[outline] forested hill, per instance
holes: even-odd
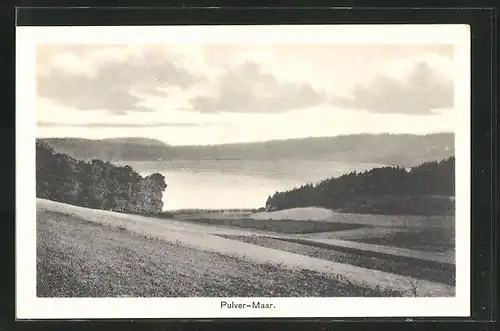
[[[96,140],[77,138],[42,138],[36,140],[45,143],[52,147],[55,152],[62,153],[79,160],[87,160],[98,159],[104,161],[138,161],[157,160],[167,154],[167,145],[157,140],[141,138],[119,138]]]
[[[454,136],[451,132],[425,135],[394,134],[364,134],[327,137],[277,140],[253,143],[243,143],[203,146],[170,146],[159,141],[139,138],[126,138],[99,140],[93,140],[74,138],[46,138],[42,139],[58,152],[65,153],[77,159],[91,159],[95,158],[107,161],[147,161],[170,160],[272,160],[295,159],[346,161],[375,163],[382,164],[408,166],[428,161],[438,160],[454,155]]]
[[[389,167],[377,168],[360,173],[352,172],[337,178],[330,178],[315,184],[308,184],[285,192],[277,192],[266,201],[266,208],[270,210],[276,210],[300,207],[323,207],[346,212],[380,214],[454,215],[455,175],[455,156],[439,162],[428,162],[407,170],[401,167]]]
[[[147,214],[154,214],[162,211],[163,204],[162,199],[164,190],[167,186],[163,175],[156,173],[146,177],[142,177],[129,166],[118,167],[110,163],[95,159],[90,161],[77,160],[62,153],[57,153],[49,146],[42,142],[36,141],[36,197],[96,209],[111,210],[123,212]]]

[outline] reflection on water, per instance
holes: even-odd
[[[326,178],[339,176],[354,170],[361,171],[381,166],[374,164],[350,162],[350,163],[330,161],[307,161],[303,160],[281,161],[204,160],[198,161],[135,162],[120,162],[121,165],[128,164],[143,176],[156,172],[162,173],[165,177],[168,186],[164,195],[164,210],[191,208],[212,209],[227,208],[258,208],[264,206],[268,196],[278,191],[295,187],[310,182],[314,183]]]

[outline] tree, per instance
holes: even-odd
[[[156,213],[161,212],[163,205],[162,199],[163,193],[167,186],[163,175],[155,173],[147,177],[143,178],[129,166],[119,167],[107,162],[96,159],[87,162],[74,159],[65,154],[57,153],[48,145],[37,140],[36,145],[36,191],[37,197],[98,209],[112,210],[126,212]]]
[[[266,209],[273,210],[301,207],[314,206],[353,212],[394,213],[451,213],[454,209],[450,199],[440,199],[434,196],[453,196],[455,192],[454,185],[455,181],[454,156],[439,162],[427,162],[408,170],[400,166],[375,168],[361,173],[352,172],[339,177],[326,179],[316,184],[306,184],[290,190],[276,193],[266,200]]]

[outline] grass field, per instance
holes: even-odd
[[[216,296],[227,297],[250,296],[264,297],[277,296],[293,297],[308,296],[399,296],[398,291],[383,291],[336,280],[316,272],[305,270],[290,270],[271,264],[258,264],[220,254],[193,249],[132,233],[125,230],[88,222],[78,218],[58,213],[44,211],[37,214],[37,296],[44,297],[204,297]]]
[[[409,231],[390,232],[382,236],[371,237],[369,234],[362,238],[353,238],[352,240],[370,244],[382,244],[390,246],[413,249],[422,251],[435,252],[444,252],[453,251],[455,248],[455,233],[454,229],[427,228],[423,229],[416,228]]]
[[[370,226],[397,228],[406,228],[411,229],[415,228],[426,229],[435,228],[450,229],[454,229],[455,225],[455,218],[452,216],[430,216],[408,215],[389,215],[371,214],[345,213],[337,212],[323,208],[308,207],[302,208],[295,208],[270,212],[262,212],[249,215],[249,218],[263,220],[280,220],[289,219],[306,221],[315,220],[319,220],[327,222],[339,223],[356,224]]]
[[[238,227],[247,229],[260,230],[286,234],[302,234],[349,230],[366,227],[364,225],[343,223],[336,223],[320,221],[309,221],[307,222],[287,219],[281,220],[265,220],[265,221],[247,218],[239,218],[235,219],[227,218],[191,218],[184,221],[203,224],[224,226],[231,227]]]
[[[216,212],[209,213],[201,211],[187,212],[179,215],[175,215],[177,219],[188,222],[216,226],[234,227],[285,234],[302,234],[312,238],[320,238],[345,239],[369,244],[390,246],[428,252],[438,252],[443,253],[454,251],[455,243],[454,218],[447,216],[414,216],[351,214],[343,214],[320,208],[307,207],[273,212],[261,212],[252,214],[244,213],[237,214]]]
[[[258,245],[323,259],[373,269],[389,272],[405,276],[432,281],[439,282],[450,285],[455,285],[455,266],[450,264],[439,264],[421,260],[401,258],[394,256],[389,256],[372,252],[364,252],[338,247],[334,249],[329,248],[309,242],[305,243],[299,240],[283,239],[279,239],[260,236],[226,236],[226,237]]]
[[[273,233],[227,225],[210,224],[174,219],[156,218],[78,207],[37,198],[37,288],[39,296],[145,296],[182,296],[392,296],[454,296],[453,276],[446,278],[451,271],[444,268],[440,270],[416,259],[426,259],[434,254],[413,251],[406,255],[381,246],[331,239],[324,244],[318,239],[308,239],[308,243],[301,242],[301,236],[309,236],[313,234],[295,234]],[[341,232],[358,230],[345,230],[345,224],[330,223]],[[287,228],[288,220],[275,220]],[[262,236],[275,237],[275,240],[257,238]],[[301,224],[306,227],[309,222],[300,221],[295,226]],[[401,273],[406,264],[409,274]]]

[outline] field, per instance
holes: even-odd
[[[339,213],[321,208],[297,208],[273,212],[261,212],[257,213],[243,212],[238,213],[197,211],[170,214],[171,217],[188,222],[231,228],[237,227],[250,230],[256,233],[272,235],[281,234],[298,234],[297,238],[305,238],[315,240],[339,239],[368,244],[419,251],[424,255],[426,251],[431,256],[454,255],[455,239],[454,218],[447,216],[414,216],[355,214]]]
[[[258,264],[216,253],[201,251],[163,242],[157,239],[133,234],[125,230],[96,224],[62,214],[45,212],[38,215],[37,239],[40,243],[37,249],[37,296],[44,297],[173,297],[199,296],[203,297],[218,296],[226,297],[253,296],[265,297],[274,296],[350,296],[354,294],[365,296],[382,294],[368,288],[340,282],[315,272],[304,270],[287,270],[271,264]],[[392,296],[399,294],[395,292],[386,292]]]
[[[250,229],[267,231],[288,234],[298,234],[315,233],[348,230],[362,228],[363,225],[356,224],[336,223],[320,221],[310,221],[306,222],[294,220],[268,220],[264,221],[247,218],[230,219],[224,218],[189,218],[184,221],[203,224],[245,228]]]
[[[398,250],[369,255],[361,249],[333,246],[321,247],[298,237],[316,235],[300,228],[299,223],[307,227],[308,222],[292,220],[297,234],[285,232],[290,227],[274,227],[261,229],[249,222],[242,228],[226,221],[221,224],[197,221],[201,217],[170,219],[162,219],[94,210],[37,199],[37,295],[44,297],[153,297],[236,296],[440,296],[454,296],[454,264],[433,262],[398,255]],[[318,234],[361,230],[358,225],[354,228],[332,223],[336,228]],[[211,219],[231,219],[215,213]],[[357,245],[354,240],[350,245]]]
[[[453,265],[449,264],[438,264],[431,262],[414,259],[400,258],[396,256],[388,256],[384,254],[379,254],[374,252],[358,251],[337,246],[333,249],[320,245],[309,242],[305,243],[299,239],[295,240],[291,239],[282,239],[260,236],[226,236],[226,237],[262,246],[327,260],[350,264],[370,269],[374,269],[425,280],[440,282],[450,285],[455,285],[455,269]]]
[[[433,229],[414,229],[411,231],[396,231],[388,233],[381,237],[367,235],[362,238],[353,238],[352,240],[370,244],[378,244],[382,242],[386,245],[397,247],[407,248],[430,252],[444,252],[453,251],[455,246],[455,234],[453,229],[443,229],[435,228]]]

